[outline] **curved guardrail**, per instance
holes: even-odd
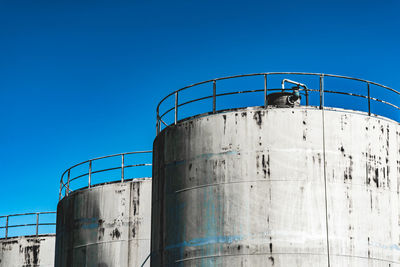
[[[127,156],[134,155],[140,155],[145,154],[152,153],[152,151],[136,151],[134,152],[121,153],[90,159],[76,164],[69,168],[62,174],[60,182],[59,199],[60,201],[63,196],[67,196],[72,191],[71,186],[71,182],[73,182],[80,178],[87,177],[88,181],[87,183],[87,187],[90,188],[94,185],[92,181],[92,176],[98,173],[109,172],[113,170],[121,170],[118,178],[122,182],[126,179],[125,174],[125,170],[128,168],[136,167],[151,166],[151,163],[126,164],[126,160]],[[120,158],[120,163],[117,167],[114,163],[111,167],[101,168],[97,170],[92,170],[93,162],[98,162],[105,159],[109,159],[112,158]],[[73,170],[86,165],[88,171],[75,176],[71,175],[71,173]],[[115,181],[115,174],[113,178],[109,177],[107,181]],[[131,177],[128,179],[137,178],[146,178],[144,177]]]
[[[42,226],[54,226],[56,225],[55,220],[55,218],[53,222],[40,222],[40,215],[49,214],[56,214],[56,212],[37,212],[33,213],[27,213],[15,214],[0,216],[0,221],[3,221],[0,225],[0,229],[5,229],[4,235],[0,235],[0,239],[5,238],[5,239],[10,238],[9,233],[9,229],[12,228],[32,227],[35,226],[35,231],[27,235],[34,235],[38,236],[39,234],[39,227]],[[31,217],[30,219],[36,218],[35,219],[35,223],[31,223],[23,224],[19,223],[15,224],[12,223],[12,218],[16,217],[20,217],[23,216],[27,216]]]
[[[371,102],[376,102],[384,104],[393,108],[397,111],[400,110],[398,103],[400,103],[400,92],[384,85],[362,79],[338,75],[318,73],[292,72],[269,72],[265,73],[259,73],[239,75],[232,76],[213,79],[193,84],[174,91],[163,98],[157,106],[157,122],[156,124],[157,134],[161,132],[163,124],[166,127],[173,124],[176,124],[178,120],[186,118],[179,118],[179,109],[183,106],[208,99],[212,99],[212,107],[209,107],[209,113],[216,113],[218,110],[216,98],[230,95],[252,93],[263,93],[263,101],[260,106],[267,107],[267,96],[270,91],[292,90],[290,89],[278,89],[268,88],[269,78],[281,75],[285,75],[282,80],[286,80],[287,76],[300,78],[309,77],[316,77],[319,85],[315,88],[305,86],[300,90],[305,97],[306,102],[305,105],[309,105],[309,99],[315,94],[319,100],[315,105],[322,109],[324,106],[324,100],[327,94],[332,95],[332,94],[356,97],[359,99],[366,99],[366,110],[370,116],[374,110],[371,109]],[[262,78],[262,89],[240,90],[218,93],[216,84],[226,80],[249,77],[260,76]],[[339,91],[335,89],[326,90],[325,85],[325,79],[330,78],[355,81],[364,85],[364,93],[359,93],[354,90]],[[185,91],[192,88],[198,88],[202,85],[210,84],[208,91],[212,92],[204,96],[190,99],[183,102],[179,102],[180,95]],[[373,85],[388,92],[394,93],[396,97],[389,100],[385,100],[372,93],[377,92],[371,89]],[[164,111],[160,112],[160,106],[168,101],[166,100],[172,100],[174,105],[166,108]],[[164,117],[171,112],[174,112],[173,122],[169,123],[164,121]],[[378,111],[373,114],[381,115]],[[302,81],[301,85],[307,83]],[[334,105],[327,105],[330,107],[334,107]],[[235,108],[233,105],[231,108]]]

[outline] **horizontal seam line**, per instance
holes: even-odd
[[[254,256],[261,255],[296,255],[296,254],[300,255],[304,255],[327,256],[327,254],[315,253],[297,253],[293,252],[295,253],[256,253],[236,254],[212,255],[199,257],[194,257],[180,260],[176,260],[175,263],[187,261],[200,259],[207,258],[219,257],[230,256],[251,256],[256,255]],[[331,254],[332,256],[339,257],[351,257],[363,259],[371,259],[371,260],[387,262],[394,263],[400,263],[400,262],[376,258],[359,256],[354,255],[336,254]]]

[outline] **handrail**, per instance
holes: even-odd
[[[88,178],[88,188],[92,188],[90,187],[93,186],[92,179],[92,175],[98,173],[121,169],[121,174],[120,179],[122,183],[126,179],[125,174],[125,169],[134,167],[151,166],[151,163],[146,163],[132,164],[126,165],[125,163],[126,159],[125,159],[127,155],[143,154],[152,153],[152,151],[133,151],[135,152],[130,152],[114,154],[95,158],[84,161],[76,164],[72,166],[66,170],[62,173],[60,181],[59,200],[61,200],[63,196],[63,189],[64,191],[64,195],[68,196],[71,191],[73,191],[70,187],[70,183],[80,178],[87,176]],[[92,170],[92,164],[93,162],[108,158],[112,158],[115,157],[121,157],[121,162],[119,166],[114,166],[97,170]],[[88,171],[82,174],[78,175],[74,177],[71,177],[71,171],[75,168],[84,164],[88,164]],[[134,177],[137,178],[142,178],[140,177]]]
[[[27,213],[13,214],[0,216],[0,219],[6,218],[5,224],[6,225],[2,226],[4,224],[0,224],[0,229],[5,229],[5,233],[3,237],[1,235],[0,238],[4,238],[7,239],[10,237],[8,233],[10,227],[11,228],[17,228],[31,226],[35,226],[35,235],[38,236],[39,234],[39,227],[42,226],[54,226],[57,224],[54,222],[40,222],[40,215],[47,214],[56,214],[56,212],[51,212],[48,211],[44,212],[37,212]],[[33,216],[31,215],[36,215],[36,222],[34,223],[18,224],[11,224],[10,226],[10,218],[12,217],[29,216]]]
[[[158,104],[156,110],[157,121],[156,126],[157,134],[159,134],[162,129],[162,123],[166,127],[170,125],[163,120],[163,117],[170,112],[174,111],[174,120],[172,124],[176,124],[178,120],[184,118],[179,118],[179,107],[199,101],[212,98],[212,107],[210,107],[210,112],[216,113],[217,109],[216,104],[216,98],[223,96],[244,93],[264,92],[264,107],[267,107],[267,95],[269,91],[276,91],[277,89],[268,88],[267,78],[274,75],[305,76],[314,76],[319,77],[320,80],[318,89],[307,88],[306,84],[299,83],[304,89],[299,90],[305,92],[306,100],[306,105],[309,105],[309,93],[315,92],[319,92],[319,97],[320,101],[319,106],[321,108],[325,107],[323,101],[325,93],[346,95],[349,96],[356,96],[367,99],[368,103],[368,115],[372,115],[371,108],[371,101],[380,102],[400,111],[400,107],[394,103],[400,102],[400,97],[397,102],[393,103],[386,101],[375,96],[371,96],[371,85],[379,87],[400,96],[400,91],[396,90],[384,85],[368,80],[340,75],[319,73],[297,72],[266,72],[264,73],[257,73],[237,75],[212,79],[192,84],[174,91],[165,96]],[[264,76],[263,89],[233,91],[233,92],[218,94],[217,91],[217,82],[220,81],[231,79],[247,77],[251,77],[254,76]],[[358,94],[351,92],[341,92],[333,90],[325,90],[324,85],[324,79],[327,77],[357,81],[366,85],[366,95]],[[212,84],[209,89],[212,94],[197,98],[187,100],[183,103],[179,103],[179,92],[205,84]],[[166,100],[173,96],[176,102],[173,107],[168,107],[160,114],[160,107]],[[287,79],[283,79],[282,82],[289,80]],[[282,89],[286,91],[290,89]]]

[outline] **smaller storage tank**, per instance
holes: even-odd
[[[32,266],[50,267],[54,266],[55,235],[51,229],[55,224],[55,212],[39,212],[37,213],[11,214],[13,215],[0,216],[0,227],[3,231],[2,235],[0,235],[0,267],[28,267]],[[46,232],[45,234],[41,232]]]
[[[146,261],[150,253],[151,209],[151,178],[142,175],[151,172],[151,164],[143,162],[143,154],[147,154],[148,162],[151,162],[151,151],[144,152],[135,152],[113,155],[90,160],[79,164],[72,167],[65,172],[61,181],[61,191],[65,191],[65,195],[60,193],[60,200],[57,210],[57,224],[56,259],[55,266],[59,267],[86,266],[118,267],[131,266],[149,266],[150,262]],[[70,183],[84,176],[89,180],[88,186],[77,190],[71,190]],[[106,180],[113,181],[93,185],[91,175],[105,171]],[[73,168],[87,164],[88,172],[83,175],[71,175]],[[99,164],[101,159],[121,158],[121,165],[109,165]],[[134,168],[134,176],[128,176],[128,167],[148,166],[147,171],[142,172],[138,168]],[[127,164],[127,157],[141,156],[140,163],[132,164]],[[97,166],[101,166],[101,170],[92,168],[92,164]],[[118,178],[114,176],[116,169]]]

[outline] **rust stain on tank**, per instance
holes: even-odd
[[[39,259],[40,245],[34,245],[32,246],[28,246],[24,248],[24,260],[26,265],[29,266],[35,266],[39,264]]]
[[[111,235],[112,239],[116,238],[114,239],[119,239],[121,235],[120,230],[119,232],[118,228],[116,228],[111,232],[110,237]]]
[[[269,178],[270,176],[270,157],[268,153],[267,156],[267,160],[264,154],[262,156],[262,168],[264,175],[265,179],[267,176],[267,174]]]
[[[259,127],[261,128],[262,122],[262,118],[261,111],[256,111],[253,116],[253,118],[256,122]]]

